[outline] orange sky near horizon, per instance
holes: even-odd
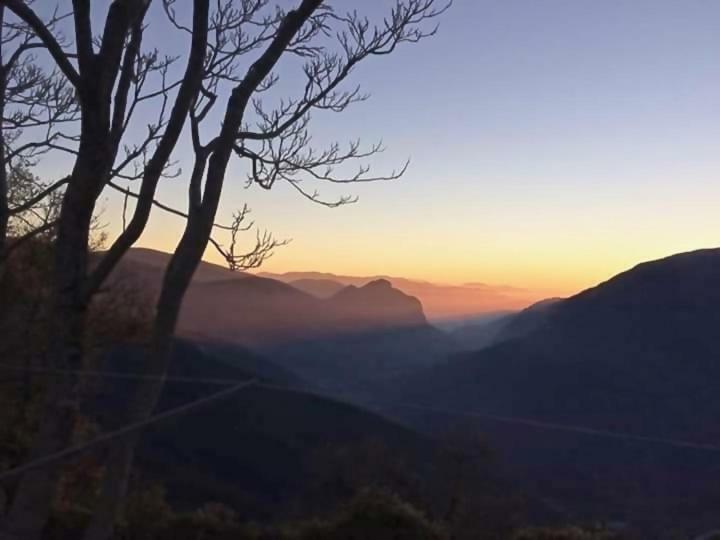
[[[522,244],[512,242],[500,235],[494,240],[485,234],[475,249],[462,240],[449,241],[424,235],[389,246],[380,247],[360,241],[348,242],[343,238],[309,235],[293,238],[290,244],[281,248],[258,270],[270,272],[313,271],[355,276],[386,275],[453,285],[475,282],[498,286],[508,286],[526,290],[529,296],[537,299],[555,296],[569,296],[601,282],[642,262],[696,249],[715,247],[713,229],[709,224],[705,234],[692,236],[670,231],[638,241],[644,227],[629,228],[627,233],[581,241],[582,232],[569,233],[553,242],[533,242],[530,238]],[[177,239],[175,227],[152,227],[138,245],[171,252]],[[209,247],[203,259],[222,266],[223,261],[214,248]],[[340,211],[330,221],[342,228],[342,216]],[[720,230],[719,222],[714,230]]]

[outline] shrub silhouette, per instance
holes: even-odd
[[[440,540],[445,538],[441,528],[431,522],[420,512],[412,506],[395,495],[386,491],[375,489],[365,489],[335,516],[326,521],[320,521],[305,525],[287,536],[295,540],[320,540],[342,538],[349,540]]]

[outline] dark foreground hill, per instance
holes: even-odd
[[[720,445],[720,341],[720,249],[686,253],[640,265],[608,281],[515,322],[516,336],[479,352],[460,355],[416,377],[409,378],[400,394],[404,399],[459,411],[475,412],[631,434],[636,436],[695,442],[701,445]],[[720,452],[619,438],[613,440],[582,433],[477,419],[478,428],[488,431],[524,480],[561,507],[589,515],[622,521],[642,521],[648,526],[660,524],[702,528],[717,525],[716,510],[720,504]],[[436,428],[448,422],[448,417],[436,418]],[[427,417],[414,420],[432,423]]]
[[[438,506],[449,503],[454,485],[439,470],[444,464],[439,446],[430,439],[357,407],[295,390],[301,381],[275,367],[261,367],[262,359],[245,350],[224,346],[220,348],[178,340],[170,376],[238,380],[254,377],[274,388],[252,387],[203,408],[157,425],[144,433],[138,457],[138,466],[145,476],[166,486],[169,501],[178,508],[195,508],[209,501],[223,503],[237,510],[242,518],[265,520],[335,506],[361,488],[370,485],[386,486],[412,500],[426,501],[436,495]],[[101,391],[94,411],[104,425],[112,426],[132,384],[122,380],[114,380]],[[217,391],[218,387],[202,383],[168,382],[159,409],[169,409]],[[136,348],[127,347],[116,350],[107,357],[106,370],[135,372],[142,357]],[[485,500],[494,493],[489,481],[483,488]]]

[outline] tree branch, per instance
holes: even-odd
[[[92,40],[93,39],[90,12],[90,0],[73,0],[73,13],[75,28],[75,37],[78,61],[81,72],[87,72],[90,70],[94,60],[94,54]]]
[[[80,76],[59,43],[44,23],[30,7],[21,0],[0,0],[0,5],[5,5],[18,17],[31,27],[38,37],[43,43],[55,61],[58,67],[75,87],[79,87],[80,81]]]
[[[19,205],[14,207],[9,210],[10,215],[16,215],[29,210],[41,201],[49,196],[65,185],[70,181],[70,177],[68,176],[52,184],[27,201],[26,201]]]
[[[116,240],[88,279],[87,294],[91,294],[100,287],[115,266],[141,235],[149,218],[152,207],[156,202],[154,197],[159,180],[165,165],[180,136],[189,110],[196,99],[201,85],[207,44],[209,13],[209,0],[194,0],[192,45],[185,74],[179,90],[165,131],[153,155],[145,169],[137,204],[132,217],[127,227]]]

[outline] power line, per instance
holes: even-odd
[[[61,376],[70,375],[81,377],[91,377],[107,379],[133,380],[142,381],[157,381],[162,379],[168,382],[227,386],[237,384],[246,381],[247,379],[241,380],[222,378],[198,378],[187,376],[156,376],[114,371],[86,370],[74,370],[29,366],[13,366],[4,364],[0,364],[0,369],[10,371],[26,372]]]
[[[720,445],[662,437],[648,436],[595,428],[588,426],[563,424],[531,418],[503,415],[479,411],[471,411],[439,407],[415,403],[408,403],[373,399],[364,401],[364,406],[391,407],[417,410],[437,414],[474,418],[547,430],[572,433],[589,436],[634,442],[663,445],[677,448],[716,452],[720,452]],[[260,382],[254,379],[251,383],[230,379],[206,378],[196,378],[184,376],[170,376],[162,377],[109,371],[69,370],[36,367],[31,369],[36,372],[60,375],[71,375],[115,378],[131,380],[162,380],[172,383],[193,383],[223,386],[237,385],[226,391],[231,394],[237,389],[252,385],[270,390],[295,393],[335,400],[348,401],[348,395],[337,392],[324,392],[312,391],[305,388],[291,387]],[[0,369],[24,370],[25,368],[0,364]],[[169,412],[178,411],[177,415],[183,413],[178,409],[191,408],[199,402],[192,403]],[[225,392],[223,391],[198,401],[203,402]],[[149,419],[150,423],[163,419],[156,416]],[[110,437],[110,439],[123,435],[121,433]],[[75,455],[85,449],[71,453]],[[4,478],[0,474],[0,481]]]
[[[522,425],[533,428],[567,432],[597,437],[601,437],[627,441],[657,444],[681,448],[715,452],[720,452],[720,445],[660,437],[649,436],[606,430],[585,426],[564,424],[522,417],[499,415],[485,412],[454,409],[414,403],[395,402],[391,400],[383,401],[375,400],[365,400],[366,404],[385,407],[396,407],[452,416],[476,418],[504,423]],[[333,399],[344,399],[342,394],[326,394],[298,389],[291,389],[280,386],[258,383],[258,387],[282,391],[292,391],[305,394]]]
[[[661,437],[638,435],[583,426],[554,423],[535,419],[519,417],[498,415],[483,412],[465,411],[428,406],[413,404],[399,403],[394,406],[454,416],[463,416],[483,419],[505,423],[509,423],[550,430],[569,432],[598,437],[602,437],[637,442],[658,444],[682,448],[716,452],[720,452],[720,445],[707,444]]]
[[[250,379],[234,385],[228,388],[178,407],[159,413],[137,422],[132,423],[116,430],[106,433],[84,443],[78,444],[48,455],[39,458],[4,472],[0,474],[0,482],[19,476],[27,472],[63,461],[85,452],[97,446],[105,444],[126,435],[167,419],[184,414],[215,401],[226,398],[239,391],[257,383],[257,379]]]

